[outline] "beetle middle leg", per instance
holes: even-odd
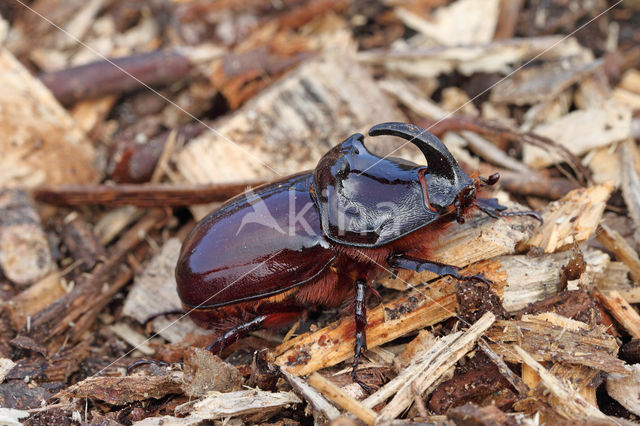
[[[477,274],[469,276],[464,276],[459,274],[459,268],[455,266],[427,260],[419,259],[403,255],[393,255],[388,258],[387,263],[393,268],[399,268],[411,270],[417,272],[429,271],[434,273],[441,277],[444,276],[450,276],[456,279],[466,281],[472,281],[481,282],[487,285],[492,285],[491,281],[485,278],[483,274]]]

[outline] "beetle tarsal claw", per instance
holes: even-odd
[[[513,216],[527,216],[533,218],[537,220],[542,224],[544,223],[542,216],[538,213],[534,211],[518,211],[514,212],[506,212],[500,213],[500,216],[508,217]]]
[[[476,282],[480,282],[485,284],[490,287],[493,283],[494,282],[490,280],[483,275],[485,274],[479,273],[481,274],[476,274],[469,276],[459,276],[458,279],[464,281]]]
[[[138,360],[130,364],[126,367],[126,374],[129,375],[136,369],[142,366],[147,365],[154,365],[166,367],[171,365],[168,363],[160,360],[150,359],[152,360],[143,359],[142,360]]]
[[[352,370],[351,375],[353,382],[358,384],[365,392],[370,393],[372,392],[372,388],[364,383],[360,380],[357,378],[356,369]]]
[[[495,219],[502,217],[510,217],[527,216],[536,219],[542,224],[544,219],[536,212],[532,211],[504,211],[508,208],[499,204],[496,198],[487,199],[483,198],[476,198],[473,203],[477,207],[486,214]]]

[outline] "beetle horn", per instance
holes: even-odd
[[[418,147],[427,160],[429,172],[433,174],[442,176],[452,181],[457,181],[456,176],[459,166],[453,156],[442,142],[432,134],[416,125],[398,122],[388,122],[379,124],[371,128],[368,132],[370,136],[387,135],[398,136],[412,143]]]

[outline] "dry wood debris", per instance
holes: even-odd
[[[406,424],[421,423],[490,425],[545,424],[626,424],[640,419],[640,147],[640,9],[637,1],[614,1],[396,0],[378,3],[353,0],[229,1],[171,0],[0,2],[0,396],[0,424],[271,424]],[[184,316],[173,273],[182,242],[197,220],[229,198],[263,183],[311,168],[328,149],[352,134],[389,120],[413,122],[441,138],[467,173],[487,176],[499,171],[501,180],[485,194],[514,210],[536,210],[545,223],[527,217],[491,218],[478,211],[440,235],[430,260],[456,265],[463,275],[483,273],[492,286],[403,270],[382,276],[367,307],[367,347],[357,371],[368,392],[351,380],[355,325],[349,302],[343,308],[310,313],[288,329],[253,332],[215,355],[204,350],[223,329],[203,330]],[[373,151],[423,162],[419,151],[384,136],[366,142]],[[126,373],[127,367],[142,359],[157,361]]]
[[[75,123],[67,111],[62,108],[42,83],[25,69],[8,49],[0,47],[0,83],[4,89],[1,104],[3,113],[0,117],[0,130],[4,136],[0,140],[0,150],[3,154],[0,160],[0,184],[4,187],[16,187],[27,188],[42,184],[91,183],[97,179],[98,175],[92,164],[95,155],[94,148],[91,142]]]

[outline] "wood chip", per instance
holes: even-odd
[[[11,426],[19,426],[23,425],[23,420],[29,417],[30,413],[26,411],[10,408],[0,408],[0,424]]]
[[[135,401],[139,401],[151,398],[161,398],[168,394],[181,392],[183,375],[181,372],[175,372],[162,376],[138,376],[116,377],[90,377],[76,384],[68,387],[54,396],[63,400],[82,398],[104,401],[110,404],[121,405]]]
[[[600,148],[593,150],[585,157],[585,161],[592,173],[592,178],[595,183],[599,184],[603,184],[608,181],[614,182],[615,187],[619,188],[621,184],[621,172],[620,168],[619,155],[617,152],[617,145],[614,144],[608,147]]]
[[[141,352],[145,355],[153,355],[156,351],[147,344],[147,338],[140,333],[134,330],[127,324],[122,322],[109,326],[110,330],[116,335],[132,346],[137,350]]]
[[[622,290],[619,291],[620,296],[624,298],[628,303],[633,303],[635,304],[640,303],[640,287],[630,289]]]
[[[615,261],[610,261],[608,266],[605,269],[601,275],[597,276],[595,280],[597,288],[603,291],[615,290],[620,292],[621,294],[626,291],[634,288],[629,276],[630,271],[628,266],[621,262]]]
[[[636,144],[632,139],[626,139],[620,146],[618,151],[620,156],[621,174],[621,184],[622,194],[626,204],[629,217],[632,219],[635,225],[635,231],[634,235],[637,242],[640,242],[640,153]]]
[[[34,206],[25,192],[19,190],[5,189],[0,189],[0,268],[6,277],[15,284],[22,288],[39,280],[55,269],[55,265],[52,259],[48,241],[41,224],[40,218]]]
[[[437,9],[432,19],[427,20],[401,7],[395,9],[396,16],[406,25],[442,46],[454,46],[481,43],[489,43],[492,39],[496,28],[499,10],[499,0],[490,0],[480,3],[473,0],[460,0]]]
[[[91,134],[103,121],[111,109],[118,99],[118,95],[108,95],[100,98],[87,100],[78,102],[74,105],[70,112],[74,120],[81,129],[88,134]]]
[[[70,116],[58,103],[44,85],[29,73],[7,49],[0,47],[0,85],[3,89],[3,95],[0,101],[0,108],[11,113],[0,115],[0,134],[5,135],[0,140],[0,187],[31,187],[44,184],[87,183],[96,181],[98,176],[91,163],[95,155],[92,143],[75,124]]]
[[[4,380],[6,376],[13,368],[16,364],[10,359],[6,358],[0,358],[0,382],[1,384]]]
[[[638,397],[640,394],[640,364],[635,364],[630,366],[631,374],[625,376],[621,376],[617,374],[607,374],[606,385],[607,393],[614,399],[627,409],[636,415],[640,417],[640,401]]]
[[[519,71],[492,89],[490,98],[492,102],[520,105],[533,104],[554,99],[563,91],[573,84],[602,66],[602,60],[595,61],[572,63],[565,61],[549,62],[537,67],[528,67]]]
[[[487,44],[473,44],[464,46],[440,47],[386,51],[361,52],[356,56],[361,62],[376,64],[382,64],[390,71],[414,77],[431,78],[456,70],[465,75],[481,72],[492,73],[496,72],[507,74],[514,63],[527,60],[544,52],[548,59],[582,54],[583,48],[572,38],[567,39],[555,36],[512,39],[495,41]]]
[[[518,358],[513,350],[514,345],[519,344],[538,361],[550,361],[563,362],[582,365],[609,372],[627,374],[627,368],[624,363],[616,357],[618,347],[613,337],[601,326],[596,326],[591,329],[577,331],[550,324],[546,321],[532,318],[527,321],[523,320],[497,321],[486,333],[490,340],[489,345],[493,351],[502,356],[506,362],[517,362]]]
[[[237,368],[232,365],[222,361],[219,357],[204,349],[196,348],[190,348],[185,352],[184,366],[183,370],[184,374],[184,380],[183,389],[185,394],[192,398],[196,398],[204,396],[211,391],[224,392],[239,391],[242,383],[242,375]]]
[[[640,94],[640,71],[636,69],[631,69],[626,71],[623,76],[618,86],[624,89],[635,93]]]
[[[617,258],[628,266],[632,279],[638,284],[640,284],[640,258],[638,254],[617,231],[609,227],[603,223],[598,227],[598,231],[596,237],[600,243],[604,245],[606,249],[612,252]]]
[[[413,403],[413,396],[411,390],[411,384],[414,380],[421,394],[450,368],[456,364],[459,359],[472,349],[476,342],[482,335],[495,321],[495,317],[491,312],[487,312],[475,323],[466,331],[462,333],[452,342],[434,357],[424,362],[422,366],[426,363],[426,368],[419,369],[407,379],[396,393],[394,397],[383,409],[380,413],[380,418],[390,419],[394,419],[398,416]]]
[[[574,96],[574,103],[578,109],[586,109],[599,108],[606,104],[608,100],[612,97],[612,92],[608,79],[605,74],[604,67],[600,67],[591,75],[589,75],[582,79],[578,84]],[[614,99],[619,102],[614,95],[613,94]],[[623,102],[622,105],[627,106]]]
[[[334,407],[331,403],[324,398],[322,394],[317,391],[303,380],[303,379],[288,372],[286,368],[282,367],[281,372],[297,394],[303,397],[313,408],[315,410],[319,411],[326,420],[332,420],[340,416],[340,411]]]
[[[607,419],[607,416],[598,409],[587,402],[578,394],[571,389],[569,389],[559,380],[551,374],[525,350],[518,345],[514,345],[514,349],[517,355],[522,362],[534,370],[540,376],[541,382],[556,399],[558,402],[553,408],[564,417],[570,420],[599,419]]]
[[[145,210],[136,208],[132,206],[126,206],[121,208],[115,209],[110,211],[100,218],[94,227],[94,231],[103,245],[106,245],[112,241],[126,228],[139,219],[145,214]]]
[[[576,155],[582,155],[595,148],[604,147],[616,142],[622,141],[630,137],[631,127],[631,114],[630,110],[615,103],[608,103],[602,108],[574,111],[557,119],[534,128],[534,133],[546,137],[563,146]],[[563,161],[558,155],[535,146],[525,145],[523,149],[523,161],[528,167],[539,169]]]
[[[570,192],[560,200],[550,203],[542,213],[544,224],[536,230],[533,236],[518,246],[518,250],[526,250],[532,247],[541,247],[545,253],[551,253],[587,239],[592,235],[599,223],[607,201],[613,189],[613,182],[608,182],[602,185],[597,185],[590,188],[580,188]]]
[[[374,425],[377,415],[373,410],[364,406],[337,386],[318,373],[313,373],[307,380],[309,384],[330,400],[341,407],[346,411],[354,415],[368,425]]]
[[[437,341],[434,335],[427,330],[420,330],[415,338],[405,346],[401,354],[399,354],[400,366],[406,367],[433,347]]]
[[[539,222],[534,219],[526,217],[516,217],[495,220],[482,213],[477,213],[463,224],[455,224],[445,235],[441,236],[439,243],[433,254],[433,260],[462,267],[477,262],[499,256],[516,253],[520,242],[528,239],[540,230]],[[497,194],[500,203],[508,206],[511,211],[524,210],[522,206],[510,202]],[[427,275],[421,275],[423,279]]]
[[[622,325],[633,338],[640,338],[640,314],[616,291],[611,291],[606,294],[602,293],[596,293],[597,298],[620,325]]]
[[[133,423],[134,426],[183,426],[200,425],[204,422],[203,419],[192,417],[183,417],[165,416],[160,417],[149,417],[139,421]]]
[[[572,255],[570,251],[556,253],[534,257],[526,255],[504,256],[497,259],[507,274],[506,285],[503,296],[503,306],[509,312],[515,312],[534,302],[541,300],[557,293],[562,278],[562,267],[567,264]],[[588,270],[580,277],[580,282],[592,282],[605,275],[610,262],[609,257],[606,253],[591,249],[586,251],[585,256]],[[568,289],[573,290],[578,287],[572,282]]]
[[[362,402],[364,406],[372,408],[385,401],[394,395],[410,381],[414,380],[416,375],[425,371],[437,357],[458,340],[461,336],[463,332],[459,331],[445,336],[437,340],[432,347],[414,360],[408,367],[404,369],[394,378],[364,400]]]
[[[244,390],[242,391],[230,392],[226,393],[212,392],[206,397],[194,403],[190,408],[188,418],[195,418],[209,420],[213,420],[231,417],[254,415],[259,415],[258,419],[266,420],[274,411],[303,402],[292,392],[279,392],[275,393],[258,390]]]
[[[12,323],[16,329],[20,329],[25,326],[30,318],[67,293],[63,284],[63,273],[56,271],[51,273],[38,282],[19,293],[4,304]]]

